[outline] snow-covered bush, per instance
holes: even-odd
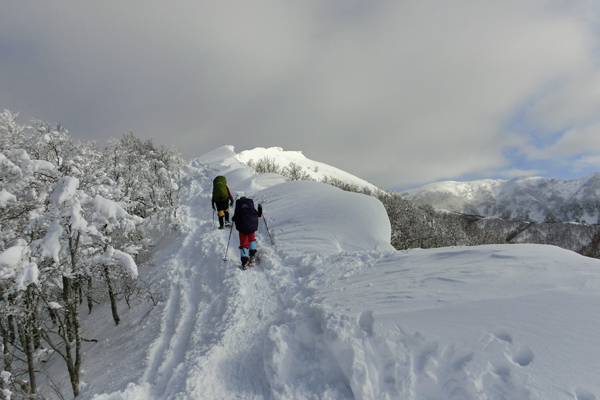
[[[292,162],[288,166],[283,169],[281,174],[289,181],[300,180],[312,180],[309,174],[305,171],[303,169],[299,164]]]
[[[263,157],[257,161],[251,160],[246,164],[256,172],[256,173],[260,174],[267,173],[277,173],[281,175],[282,169],[276,162],[273,158],[269,157]]]

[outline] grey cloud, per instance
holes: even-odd
[[[396,2],[371,1],[285,2],[264,0],[255,2],[85,2],[65,1],[46,3],[25,1],[8,3],[0,18],[0,107],[22,112],[21,116],[63,123],[73,136],[101,141],[131,131],[157,143],[177,146],[188,160],[223,144],[233,144],[238,151],[258,147],[279,146],[336,166],[387,188],[455,178],[468,174],[496,174],[511,167],[502,151],[516,143],[514,135],[505,130],[506,123],[522,105],[534,103],[529,116],[533,121],[542,119],[567,100],[598,70],[592,57],[597,38],[590,35],[589,22],[574,10],[543,1],[472,1]],[[547,129],[566,121],[587,122],[592,115],[572,112]],[[584,100],[600,102],[600,93],[590,92]],[[565,83],[559,90],[551,90],[560,78]]]

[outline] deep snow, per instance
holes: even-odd
[[[86,344],[81,398],[102,400],[181,399],[564,399],[592,400],[600,396],[600,319],[600,262],[556,247],[537,245],[503,245],[396,251],[389,245],[390,225],[382,205],[375,199],[313,182],[285,182],[277,174],[255,175],[237,159],[232,147],[225,146],[195,160],[186,167],[186,176],[181,180],[182,202],[178,234],[165,239],[157,248],[152,267],[140,268],[140,277],[163,288],[164,301],[152,310],[148,302],[128,310],[121,304],[123,324],[111,327],[109,311],[99,307],[85,322],[85,336],[98,338],[99,342]],[[257,236],[262,265],[247,271],[238,270],[239,256],[236,233],[232,235],[226,262],[223,261],[230,231],[215,229],[210,200],[212,178],[224,173],[234,196],[246,195],[263,204],[266,220],[276,246],[272,246],[262,221]]]

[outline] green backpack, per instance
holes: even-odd
[[[212,197],[215,202],[221,202],[229,200],[229,196],[228,194],[226,178],[223,176],[217,176],[213,181],[213,192]]]

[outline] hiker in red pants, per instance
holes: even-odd
[[[242,269],[246,269],[249,262],[252,264],[256,256],[256,244],[255,233],[258,229],[259,219],[262,215],[262,205],[258,204],[258,211],[254,207],[253,200],[245,197],[242,197],[236,201],[235,211],[232,220],[235,224],[235,226],[239,233],[240,245],[240,253],[242,265]]]

